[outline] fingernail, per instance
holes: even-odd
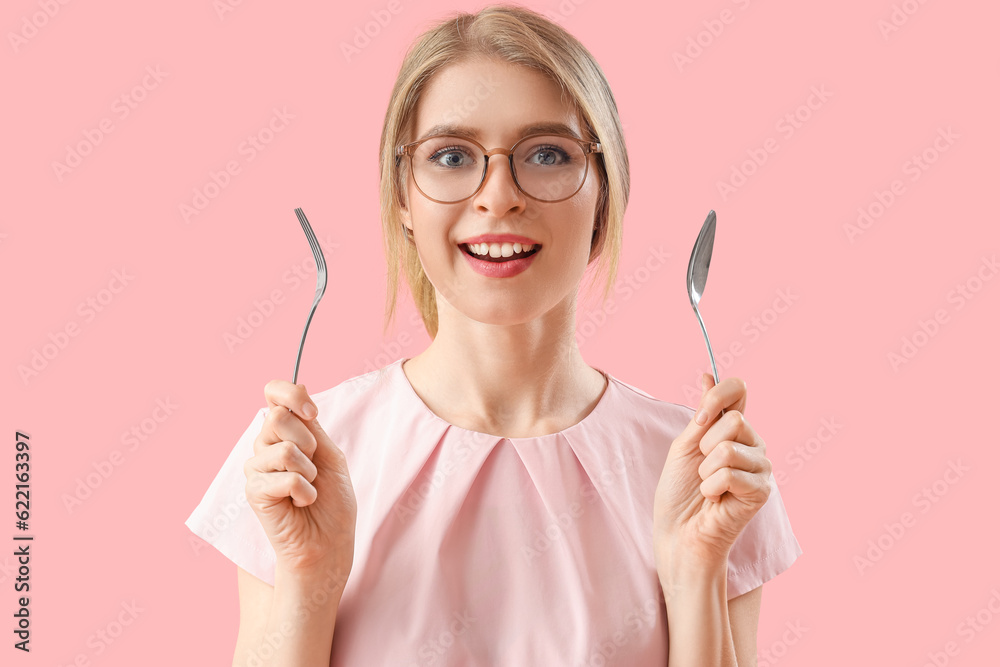
[[[308,419],[312,419],[317,415],[316,408],[310,403],[306,403],[303,408],[303,415]]]
[[[704,425],[707,419],[707,415],[706,411],[702,409],[697,414],[695,420],[697,424]]]

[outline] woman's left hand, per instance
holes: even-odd
[[[766,445],[742,415],[746,405],[746,385],[740,378],[726,378],[716,386],[712,375],[702,374],[705,387],[695,416],[671,445],[654,497],[654,540],[659,568],[661,554],[664,558],[683,550],[684,554],[706,564],[726,564],[731,547],[742,530],[766,501],[770,492],[771,463],[765,455]],[[695,421],[701,410],[707,410],[708,418],[704,425]],[[726,413],[717,418],[722,407]]]

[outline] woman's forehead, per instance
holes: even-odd
[[[565,134],[582,137],[580,115],[571,97],[564,92],[557,82],[536,69],[514,64],[491,61],[473,60],[453,64],[439,70],[428,82],[420,94],[411,121],[414,140],[437,134],[456,134],[482,141],[492,138],[504,141],[539,132]]]

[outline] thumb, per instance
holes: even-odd
[[[313,435],[317,437],[321,435],[325,436],[325,432],[322,427],[320,420],[321,415],[319,410],[319,406],[316,406],[315,402],[310,401],[315,406],[316,415],[311,419],[305,418],[304,416],[300,416],[301,421],[303,422]]]
[[[715,378],[708,373],[701,373],[701,397],[699,397],[698,401],[699,405],[708,392],[708,390],[715,386]]]
[[[306,425],[314,435],[319,436],[328,437],[325,432],[320,421],[320,416],[318,413],[317,416],[310,420],[306,421]]]
[[[326,456],[331,454],[338,458],[342,453],[342,451],[327,433],[324,428],[321,422],[321,415],[317,415],[314,419],[308,421],[307,426],[317,440],[317,454],[321,449]]]
[[[330,456],[335,454],[335,446],[332,440],[325,431],[320,421],[320,417],[319,416],[306,422],[307,427],[314,437],[318,446],[310,459],[319,467],[326,467],[330,460]]]

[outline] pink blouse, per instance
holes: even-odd
[[[319,409],[321,425],[346,455],[358,505],[354,563],[338,611],[331,666],[610,665],[662,667],[668,663],[666,610],[655,566],[652,533],[654,493],[671,443],[691,419],[694,409],[658,399],[603,372],[609,384],[595,408],[580,422],[557,433],[527,438],[506,438],[472,431],[449,424],[432,412],[414,391],[398,361],[311,396]],[[244,462],[253,456],[253,443],[269,410],[260,408],[185,525],[232,561],[269,584],[274,584],[275,553],[245,496]],[[772,494],[737,539],[730,552],[726,591],[729,599],[752,590],[787,569],[801,553],[772,474]]]

